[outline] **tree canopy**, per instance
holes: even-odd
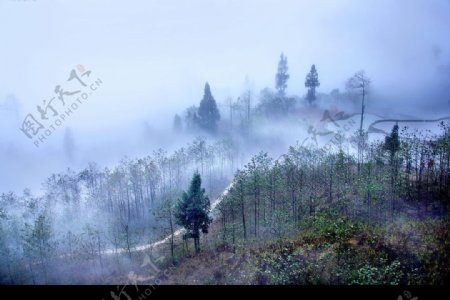
[[[279,94],[283,96],[285,95],[285,90],[287,87],[287,82],[289,78],[287,62],[287,57],[282,53],[281,52],[280,59],[278,65],[278,70],[275,77],[276,84],[276,88]]]
[[[215,133],[217,129],[217,123],[220,119],[220,114],[215,100],[211,93],[210,86],[207,81],[205,85],[203,98],[200,103],[198,111],[198,120],[200,127],[212,133]]]
[[[320,86],[320,81],[319,83],[318,74],[315,65],[313,64],[310,71],[306,76],[305,83],[305,87],[309,88],[308,89],[307,99],[311,104],[316,98],[315,89]]]
[[[210,207],[210,200],[205,194],[205,189],[201,187],[201,176],[197,171],[193,176],[190,186],[187,192],[183,192],[181,199],[178,202],[175,211],[175,216],[177,224],[183,226],[187,231],[186,237],[192,238],[194,239],[196,252],[200,252],[199,239],[200,231],[206,235],[208,232],[208,228],[213,219],[209,217]]]

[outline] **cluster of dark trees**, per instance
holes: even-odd
[[[218,123],[220,119],[220,113],[217,106],[216,102],[211,92],[210,84],[207,82],[204,89],[204,95],[200,103],[199,107],[193,106],[188,109],[186,114],[185,121],[187,129],[192,130],[190,131],[201,129],[211,134],[216,134],[218,127]],[[177,113],[174,118],[174,129],[176,132],[180,132],[182,128],[182,119]]]
[[[386,222],[401,214],[407,214],[415,218],[432,215],[447,215],[450,202],[450,132],[448,124],[441,123],[442,134],[434,136],[425,136],[419,133],[409,133],[405,130],[400,134],[397,124],[383,141],[368,144],[366,139],[359,152],[349,150],[345,151],[342,145],[331,151],[301,146],[290,147],[288,153],[275,160],[264,153],[254,156],[247,165],[236,173],[232,188],[219,206],[223,241],[232,244],[247,240],[271,240],[291,236],[297,232],[301,221],[322,211],[331,211],[369,223],[376,222]],[[354,153],[361,157],[360,163]]]
[[[313,64],[306,75],[304,84],[307,89],[307,94],[303,97],[292,95],[287,95],[288,82],[290,78],[287,57],[281,52],[275,77],[275,89],[265,88],[259,94],[258,101],[252,104],[252,92],[249,87],[234,102],[231,97],[224,104],[218,105],[212,95],[210,87],[208,83],[205,84],[204,95],[198,107],[194,105],[187,109],[184,117],[176,114],[173,121],[173,127],[175,132],[192,132],[196,133],[200,130],[213,136],[221,135],[223,133],[227,134],[236,132],[248,138],[253,124],[255,127],[257,122],[251,121],[263,118],[273,121],[275,119],[282,119],[295,112],[299,106],[304,105],[314,106],[318,98],[316,90],[320,85],[319,76],[316,66]],[[357,101],[361,101],[361,130],[363,123],[363,118],[365,106],[365,101],[370,83],[370,79],[365,75],[364,71],[360,71],[349,78],[346,85],[347,93],[341,95],[338,89],[333,90],[329,97],[337,98],[355,99],[354,95],[362,98],[356,97]],[[224,111],[229,111],[229,117],[224,121]],[[223,107],[222,115],[218,107]]]
[[[0,282],[17,284],[28,283],[36,283],[89,282],[91,277],[101,278],[125,264],[124,260],[140,262],[141,257],[132,253],[135,247],[174,233],[177,227],[175,215],[177,202],[177,198],[186,196],[182,191],[188,187],[194,173],[202,176],[209,195],[218,195],[228,183],[237,165],[237,151],[228,140],[221,140],[209,145],[203,138],[198,138],[186,147],[182,147],[170,154],[161,149],[146,157],[138,159],[123,159],[117,167],[100,169],[94,164],[79,172],[69,170],[64,173],[51,175],[44,184],[44,195],[35,197],[27,190],[20,196],[13,193],[4,193],[0,195]],[[195,225],[192,232],[196,233],[199,227],[204,233],[207,227],[203,225]],[[173,239],[170,245],[173,254]],[[206,193],[203,189],[198,193]]]

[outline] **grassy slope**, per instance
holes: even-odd
[[[136,272],[140,275],[139,283],[146,284],[173,284],[439,284],[448,283],[450,247],[449,228],[447,221],[429,219],[420,221],[399,218],[393,223],[375,226],[349,220],[339,216],[326,214],[320,214],[303,222],[301,233],[295,236],[281,240],[247,241],[246,245],[240,242],[235,246],[221,242],[218,224],[214,224],[210,233],[202,242],[203,251],[197,255],[193,254],[192,244],[184,255],[179,244],[177,251],[179,259],[175,266],[169,266],[168,259],[159,265],[160,271],[151,273],[144,271]]]

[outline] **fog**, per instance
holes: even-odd
[[[231,184],[236,171],[246,165],[255,153],[266,152],[274,159],[286,153],[290,146],[329,147],[338,136],[345,138],[347,154],[355,154],[350,141],[360,125],[362,96],[357,89],[348,89],[348,79],[361,70],[371,80],[365,95],[364,130],[368,131],[369,141],[383,140],[397,122],[402,127],[438,132],[438,120],[450,120],[450,1],[372,0],[365,1],[349,0],[295,1],[255,0],[131,1],[1,0],[0,5],[0,194],[0,230],[1,250],[10,269],[0,268],[1,282],[36,283],[111,282],[105,276],[114,277],[121,264],[132,269],[140,265],[140,254],[131,253],[130,247],[146,245],[166,236],[170,232],[166,204],[172,205],[189,183],[194,172],[201,173],[206,190],[212,200]],[[35,258],[26,246],[33,241],[29,223],[38,228],[41,215],[49,218],[57,251]],[[195,119],[200,102],[209,88],[221,116],[213,135]],[[309,104],[305,78],[314,63],[320,81],[314,102]],[[281,53],[287,56],[288,77],[286,90],[275,88]],[[30,115],[46,126],[36,135],[23,129]],[[72,248],[72,233],[80,247]],[[31,270],[34,265],[42,266],[42,270]],[[55,270],[48,278],[46,270]],[[123,257],[116,256],[120,247]],[[67,259],[67,266],[58,263]]]
[[[19,191],[28,186],[39,193],[39,184],[51,173],[63,170],[67,167],[80,168],[92,160],[104,165],[114,164],[125,155],[134,156],[147,149],[172,146],[175,142],[165,133],[172,125],[173,115],[201,101],[204,82],[209,82],[217,102],[224,103],[228,97],[236,98],[244,91],[246,77],[256,98],[263,87],[273,87],[277,61],[281,52],[287,54],[290,77],[287,93],[302,96],[307,92],[302,81],[311,64],[317,64],[320,78],[320,92],[327,93],[336,88],[343,92],[345,80],[358,70],[364,69],[373,82],[369,104],[372,108],[390,115],[441,115],[449,109],[450,73],[450,41],[448,37],[450,5],[448,1],[358,1],[321,1],[313,3],[302,1],[177,1],[136,1],[131,4],[123,1],[1,1],[0,6],[0,34],[4,46],[0,50],[0,113],[1,117],[0,144],[0,179],[2,191]],[[53,96],[55,86],[67,80],[70,71],[79,64],[92,71],[91,76],[103,80],[100,89],[38,148],[18,129],[27,113],[36,112],[36,106]],[[64,134],[70,128],[72,143],[76,149],[70,156],[65,149]]]

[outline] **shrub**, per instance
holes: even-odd
[[[401,265],[400,261],[396,260],[389,263],[386,259],[380,258],[378,266],[373,265],[369,263],[364,264],[362,267],[352,274],[353,275],[350,282],[351,284],[370,285],[378,285],[382,284],[387,285],[395,285],[399,284],[403,276],[403,272],[401,270]]]
[[[347,218],[339,215],[339,214],[331,212],[322,212],[317,214],[314,218],[310,220],[306,227],[311,235],[316,236],[323,237],[330,243],[335,243],[344,244],[353,236],[359,231],[358,226],[353,222]]]

